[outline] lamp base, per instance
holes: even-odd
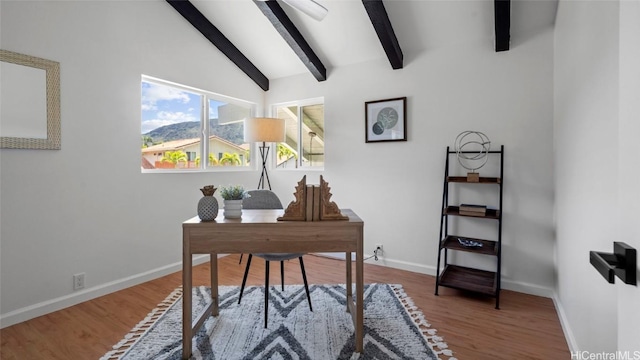
[[[269,178],[266,165],[268,157],[269,149],[270,149],[266,144],[264,141],[262,145],[260,148],[260,153],[262,161],[262,171],[260,179],[258,185],[257,189],[264,189],[265,187],[265,179],[268,186],[269,190],[271,190],[271,187]]]

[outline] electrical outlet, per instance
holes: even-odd
[[[73,275],[73,290],[79,290],[84,288],[85,286],[85,273],[79,273]]]
[[[375,247],[373,254],[374,260],[378,262],[379,258],[383,252],[383,245],[381,244],[376,244]]]

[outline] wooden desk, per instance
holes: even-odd
[[[294,221],[277,221],[277,217],[283,214],[284,210],[243,210],[242,219],[224,219],[222,209],[214,222],[201,222],[197,216],[183,222],[183,359],[189,359],[192,351],[192,337],[203,324],[209,315],[215,316],[219,313],[218,300],[217,254],[241,253],[298,252],[304,253],[317,252],[346,252],[346,282],[347,310],[351,315],[354,323],[356,344],[356,351],[361,353],[363,346],[363,230],[364,222],[350,209],[344,209],[340,211],[350,219],[343,221],[318,221],[314,222]],[[196,319],[192,319],[192,254],[210,254],[211,270],[211,290],[212,302]],[[352,267],[351,252],[356,253],[355,304],[352,292]]]

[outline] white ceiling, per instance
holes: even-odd
[[[485,44],[489,48],[493,48],[493,0],[385,0],[384,4],[403,52],[405,66],[420,53],[445,45]],[[384,51],[371,24],[361,0],[316,0],[329,10],[325,20],[317,21],[291,8],[283,2],[279,3],[326,67],[329,78],[332,68],[386,58]],[[192,0],[193,4],[269,79],[273,79],[305,73],[309,73],[304,65],[252,0]],[[553,26],[558,0],[512,0],[511,31],[511,47],[517,46],[536,33]]]

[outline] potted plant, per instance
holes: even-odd
[[[243,199],[249,197],[249,195],[242,185],[228,185],[230,186],[221,187],[220,194],[224,201],[224,218],[240,218],[242,214],[242,205]]]

